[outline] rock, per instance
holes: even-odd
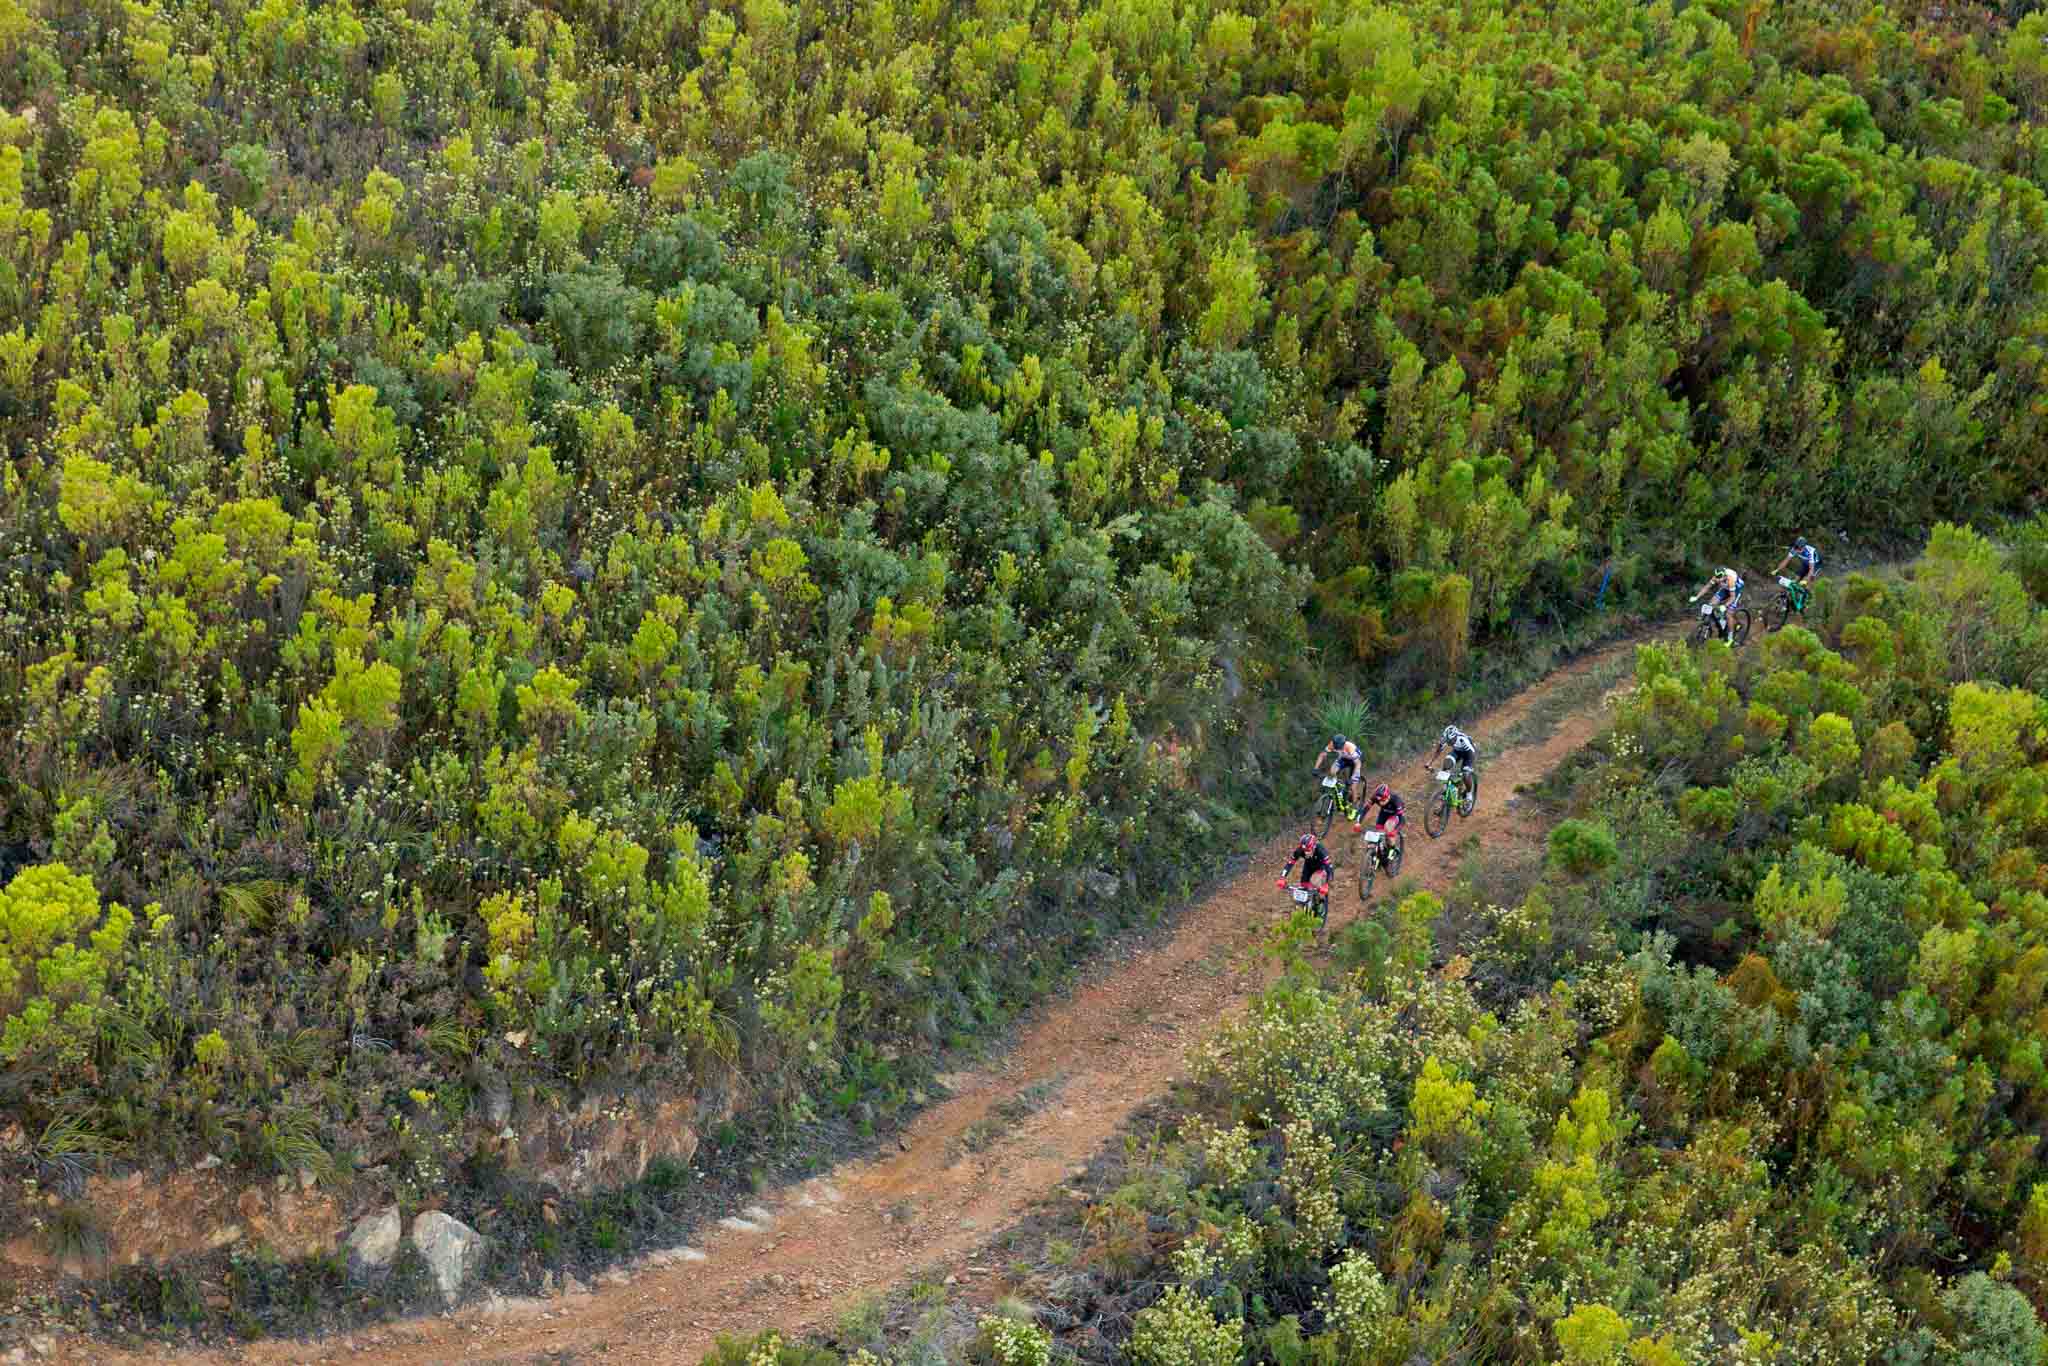
[[[1123,879],[1118,875],[1099,870],[1089,872],[1084,879],[1090,893],[1100,900],[1113,900],[1123,891]]]
[[[509,1087],[502,1077],[492,1074],[483,1088],[483,1110],[486,1123],[494,1130],[507,1129],[511,1111],[511,1095]]]
[[[9,1351],[0,1361],[4,1361],[9,1366],[18,1366],[28,1360],[27,1348],[17,1346]]]
[[[401,1218],[397,1206],[389,1206],[358,1221],[351,1232],[346,1243],[350,1276],[360,1280],[378,1279],[387,1272],[398,1251],[402,1232]]]
[[[54,1338],[47,1334],[37,1334],[31,1336],[28,1341],[29,1348],[36,1356],[47,1357],[54,1353],[56,1345]]]
[[[300,1167],[297,1172],[297,1179],[299,1188],[302,1193],[311,1191],[317,1183],[317,1176],[310,1168]]]
[[[195,1165],[194,1170],[199,1171],[211,1170],[222,1165],[222,1159],[214,1154],[207,1154]]]
[[[458,1300],[463,1286],[482,1260],[486,1240],[472,1228],[440,1211],[426,1211],[415,1219],[411,1235],[412,1242],[426,1262],[445,1303],[451,1306]]]
[[[243,1230],[239,1224],[230,1223],[216,1228],[206,1237],[206,1249],[212,1251],[239,1241],[243,1235]]]

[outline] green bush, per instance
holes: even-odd
[[[1610,867],[1620,855],[1614,834],[1601,822],[1576,819],[1559,822],[1548,837],[1549,860],[1552,864],[1572,874],[1581,876]]]

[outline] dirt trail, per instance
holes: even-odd
[[[600,1281],[593,1291],[537,1301],[492,1301],[445,1318],[416,1320],[313,1342],[269,1342],[228,1349],[126,1355],[67,1343],[69,1359],[105,1362],[526,1362],[596,1358],[611,1362],[695,1363],[719,1335],[826,1324],[860,1299],[933,1271],[980,1282],[1002,1270],[968,1260],[996,1233],[1058,1190],[1137,1109],[1161,1096],[1182,1069],[1185,1051],[1261,985],[1252,946],[1286,906],[1273,884],[1289,835],[1259,849],[1248,868],[1184,913],[1164,941],[1097,971],[1092,981],[1030,1016],[1015,1047],[984,1070],[944,1079],[951,1094],[908,1125],[896,1151],[775,1192],[700,1233],[697,1245]],[[1394,765],[1391,776],[1410,798],[1412,827],[1403,874],[1361,908],[1355,889],[1356,841],[1333,830],[1331,844],[1341,861],[1331,927],[1422,887],[1442,892],[1456,877],[1455,849],[1471,834],[1491,842],[1532,837],[1508,803],[1518,785],[1534,782],[1598,732],[1605,717],[1597,699],[1576,708],[1541,742],[1490,754],[1487,736],[1503,736],[1545,698],[1635,647],[1623,641],[1560,670],[1471,725],[1482,746],[1483,802],[1441,842],[1421,831],[1421,753]]]

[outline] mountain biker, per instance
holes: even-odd
[[[1714,595],[1710,603],[1719,610],[1722,633],[1726,641],[1732,645],[1734,634],[1734,612],[1739,603],[1744,584],[1740,575],[1733,568],[1722,567],[1688,600],[1694,602],[1711,591]]]
[[[1387,847],[1391,846],[1403,821],[1405,807],[1402,798],[1385,783],[1381,783],[1375,790],[1368,805],[1379,807],[1378,814],[1373,823],[1375,828],[1384,832]],[[1362,831],[1364,822],[1354,823],[1354,832]]]
[[[1803,567],[1799,582],[1802,592],[1809,590],[1817,574],[1820,561],[1819,552],[1802,537],[1796,537],[1792,546],[1773,571],[1774,577],[1783,574],[1787,567],[1796,563]]]
[[[1331,761],[1332,773],[1345,779],[1346,804],[1354,810],[1358,803],[1358,789],[1362,781],[1362,755],[1357,745],[1341,733],[1336,733],[1317,759],[1312,772],[1321,773],[1325,761]]]
[[[1334,867],[1326,848],[1313,832],[1304,832],[1283,870],[1283,875],[1276,885],[1286,889],[1295,863],[1299,861],[1303,864],[1302,881],[1327,892]]]
[[[1469,781],[1476,766],[1476,749],[1471,738],[1453,724],[1445,726],[1440,735],[1439,743],[1427,762],[1432,769],[1438,759],[1447,749],[1451,758],[1460,764],[1464,780]]]

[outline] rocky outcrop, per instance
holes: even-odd
[[[411,1240],[425,1261],[446,1305],[452,1306],[459,1300],[463,1287],[481,1263],[487,1245],[484,1237],[463,1223],[440,1211],[426,1211],[414,1219]]]
[[[389,1206],[358,1221],[346,1241],[349,1275],[360,1282],[375,1281],[387,1274],[400,1246],[402,1231],[401,1217],[396,1206]]]

